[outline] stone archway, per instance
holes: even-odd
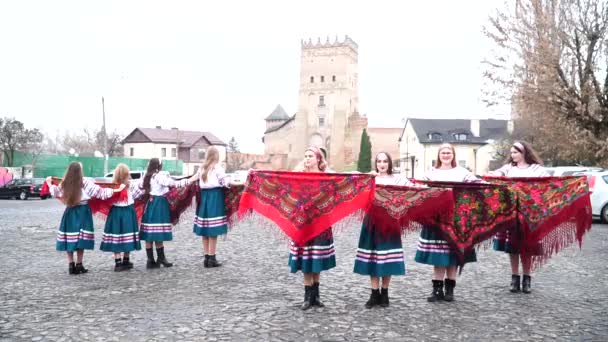
[[[309,139],[309,146],[314,146],[319,148],[324,147],[324,143],[322,135],[318,133],[315,133],[311,135]]]

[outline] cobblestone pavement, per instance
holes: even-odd
[[[533,293],[529,295],[509,293],[510,272],[506,255],[488,250],[478,252],[479,262],[467,265],[457,282],[455,303],[427,303],[425,298],[431,291],[431,268],[413,262],[417,237],[414,233],[405,239],[407,276],[393,279],[391,287],[391,304],[389,308],[364,309],[364,304],[369,295],[369,279],[352,273],[359,230],[356,226],[336,237],[337,268],[322,274],[321,295],[327,307],[303,312],[297,308],[303,296],[302,275],[290,274],[287,266],[288,244],[274,232],[247,224],[235,228],[219,245],[218,259],[225,262],[223,268],[203,269],[200,239],[192,235],[190,222],[178,226],[174,241],[166,244],[166,255],[176,265],[168,269],[146,270],[144,251],[133,254],[135,268],[129,272],[113,273],[113,256],[98,250],[85,253],[85,264],[91,271],[86,275],[68,276],[65,255],[54,251],[55,229],[64,208],[55,200],[8,201],[0,201],[0,229],[3,257],[0,263],[0,341],[28,340],[39,341],[63,340],[128,341],[167,340],[204,341],[251,340],[294,341],[431,341],[435,340],[496,341],[564,340],[569,341],[608,341],[608,269],[608,226],[596,224],[585,238],[583,250],[572,247],[553,259],[533,276]],[[96,220],[97,249],[102,229],[101,222]]]

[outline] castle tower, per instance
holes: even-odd
[[[349,132],[349,120],[352,114],[356,112],[358,107],[358,45],[347,35],[343,41],[336,39],[331,43],[328,37],[324,43],[319,38],[315,44],[310,40],[301,42],[301,65],[300,76],[299,105],[296,117],[295,148],[291,150],[289,154],[290,164],[301,160],[305,149],[311,145],[325,148],[328,152],[331,167],[339,169],[352,162],[352,157],[347,157],[345,152],[347,147],[351,147]],[[358,145],[356,155],[358,157]]]

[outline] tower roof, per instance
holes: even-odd
[[[278,120],[287,120],[290,118],[286,113],[282,106],[279,104],[269,116],[265,118],[265,121]]]

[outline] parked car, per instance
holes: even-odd
[[[576,166],[560,166],[556,167],[547,167],[546,169],[548,173],[552,176],[568,176],[576,174],[574,173],[589,172],[593,172],[602,171],[603,169],[598,167]]]
[[[139,179],[144,177],[146,172],[147,171],[135,170],[131,170],[130,173],[131,179]],[[109,181],[112,181],[114,175],[113,172],[109,172],[103,177],[97,177],[101,179],[101,178],[105,179]]]
[[[593,218],[599,219],[604,223],[608,223],[608,171],[600,171],[598,172],[583,172],[573,174],[575,175],[585,175],[588,179],[590,191],[592,191],[591,197],[592,213]]]
[[[45,199],[49,196],[40,196],[40,192],[45,179],[41,178],[26,178],[24,179],[16,179],[8,183],[0,188],[0,198],[17,198],[23,200],[25,200],[31,197],[40,197],[41,199]]]
[[[245,182],[247,179],[249,171],[247,170],[238,170],[233,173],[230,174],[232,180],[234,180],[238,182]]]

